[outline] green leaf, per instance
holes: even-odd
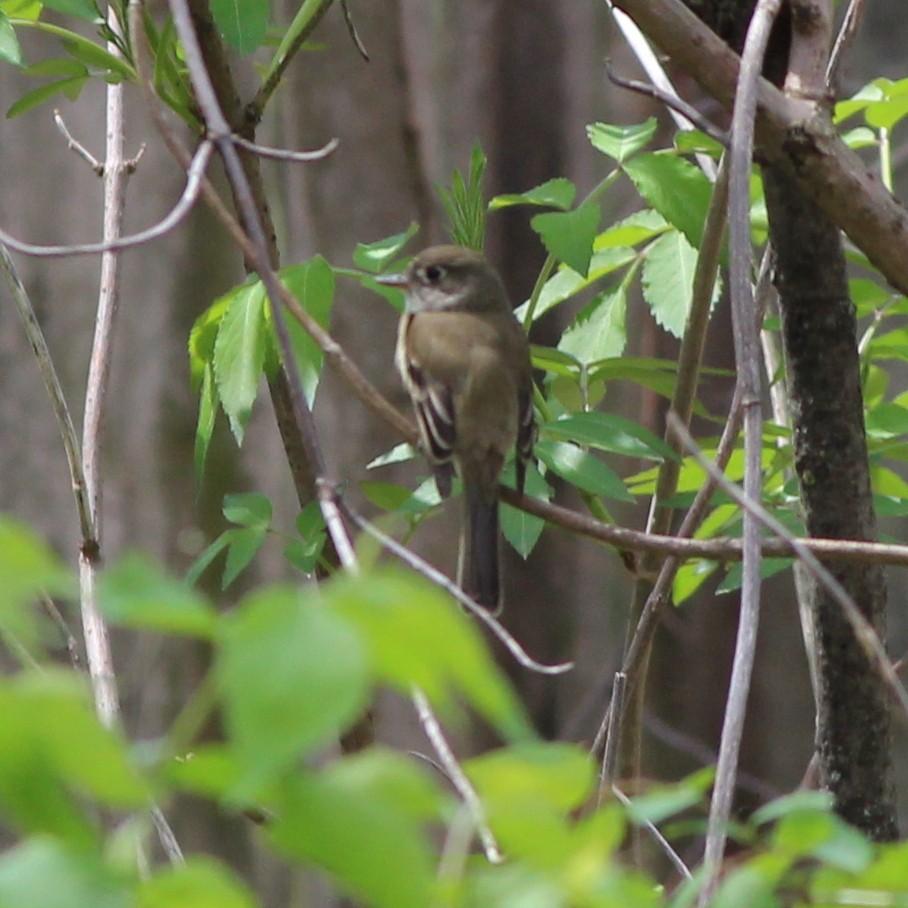
[[[85,813],[85,798],[93,799],[103,806],[121,809],[145,806],[148,794],[127,759],[124,744],[108,729],[102,726],[91,705],[85,680],[57,669],[23,673],[0,684],[0,713],[3,717],[3,733],[0,737],[0,804],[7,820],[24,833],[51,833],[81,847],[96,841],[96,829]]]
[[[130,908],[134,903],[121,875],[105,865],[96,851],[70,847],[48,836],[29,840],[6,851],[0,858],[0,903],[7,908],[108,908]]]
[[[673,231],[660,237],[648,248],[643,266],[642,283],[644,295],[656,321],[664,328],[676,337],[682,337],[691,303],[693,280],[697,259],[697,252],[678,231]]]
[[[44,85],[25,94],[10,106],[6,115],[8,119],[14,118],[47,102],[59,93],[74,90],[81,91],[88,76],[78,76],[57,81]]]
[[[61,40],[63,47],[74,59],[83,64],[91,70],[106,72],[119,78],[114,81],[129,80],[136,76],[129,64],[120,57],[110,52],[103,47],[79,35],[74,34],[70,37]]]
[[[573,444],[555,441],[539,441],[534,449],[538,458],[552,471],[583,491],[621,501],[630,502],[634,500],[621,479],[606,465],[592,454]]]
[[[227,589],[243,570],[247,568],[257,554],[267,537],[267,527],[255,526],[227,530],[223,535],[228,540],[227,555],[222,581],[222,589]]]
[[[711,183],[699,168],[674,153],[645,153],[623,164],[623,168],[645,200],[671,224],[680,230],[695,248],[699,248],[712,191]]]
[[[366,469],[370,470],[383,466],[404,462],[411,460],[419,454],[418,450],[412,445],[408,443],[401,443],[384,453],[375,458],[366,465]]]
[[[439,187],[441,200],[451,222],[451,237],[455,244],[481,252],[484,244],[485,222],[486,217],[484,197],[483,180],[487,159],[478,141],[472,148],[470,170],[466,181],[456,169],[453,175],[450,189]]]
[[[237,443],[241,444],[257,393],[264,366],[266,349],[265,330],[265,292],[260,282],[237,287],[228,294],[230,301],[219,326],[215,343],[213,365],[221,405],[227,415]]]
[[[253,492],[224,495],[222,512],[224,516],[230,522],[241,526],[267,529],[270,528],[272,517],[272,508],[271,501],[263,493]]]
[[[714,767],[707,767],[676,784],[665,786],[655,786],[645,794],[633,798],[627,809],[628,817],[635,823],[659,823],[665,819],[693,806],[702,803],[714,777]]]
[[[405,231],[379,240],[369,244],[358,243],[353,254],[353,260],[357,267],[372,274],[379,274],[386,270],[400,254],[402,250],[418,231],[419,227],[416,222],[412,222]]]
[[[669,226],[665,220],[658,212],[647,208],[639,211],[617,222],[597,236],[594,246],[595,251],[612,247],[634,247],[666,231]]]
[[[9,18],[22,19],[34,22],[40,15],[43,5],[39,0],[0,0],[0,11]]]
[[[342,577],[322,586],[325,601],[354,624],[368,643],[374,669],[379,679],[409,694],[413,686],[420,688],[437,708],[444,711],[452,708],[458,696],[469,703],[508,739],[520,739],[532,734],[518,699],[492,660],[475,626],[450,599],[422,578],[402,571],[382,570],[358,577]]]
[[[90,0],[43,0],[43,5],[47,8],[94,24],[98,24],[104,21],[95,3]]]
[[[435,873],[435,860],[424,822],[439,815],[439,795],[420,769],[400,755],[371,747],[367,752],[336,761],[319,774],[299,773],[289,784],[280,814],[270,826],[269,836],[279,850],[294,858],[311,862],[331,874],[342,889],[379,908],[421,908],[433,902],[431,895]]]
[[[281,270],[280,277],[282,282],[320,326],[327,329],[334,300],[335,284],[333,270],[320,255],[304,263]],[[288,315],[286,320],[304,392],[309,405],[313,406],[323,364],[323,352],[306,330],[296,319]],[[268,323],[272,330],[269,336],[271,351],[269,373],[275,374],[278,362],[277,343],[269,308]]]
[[[541,518],[528,514],[502,502],[500,506],[500,523],[502,532],[507,541],[525,560],[538,542],[546,522]],[[540,473],[535,463],[531,461],[527,466],[525,482],[525,494],[547,501],[551,499],[552,491]],[[514,480],[513,467],[509,465],[506,475],[507,484],[512,485]]]
[[[621,163],[626,161],[648,144],[654,135],[657,127],[657,121],[653,116],[641,124],[622,126],[597,122],[586,127],[590,142],[597,150]]]
[[[33,607],[33,600],[42,595],[70,594],[74,592],[74,582],[64,565],[45,543],[36,536],[30,528],[14,519],[0,514],[0,628],[28,650],[38,641],[39,614]]]
[[[97,25],[105,20],[92,0],[43,0],[44,6],[66,16],[71,16],[76,19],[81,19],[86,22],[90,22]]]
[[[760,562],[760,578],[765,580],[790,568],[793,562],[793,558],[762,558]],[[716,594],[725,594],[740,589],[742,582],[742,566],[739,562],[730,566],[725,577],[716,589]]]
[[[208,363],[203,367],[201,385],[199,392],[199,412],[194,443],[194,468],[197,481],[201,482],[204,473],[208,450],[215,426],[218,409],[218,397],[212,364]]]
[[[217,25],[226,42],[240,53],[244,55],[251,53],[260,46],[267,32],[268,22],[269,4],[260,0],[211,0],[210,9]]]
[[[549,253],[581,275],[586,276],[589,272],[593,249],[593,244],[601,214],[599,206],[594,203],[587,203],[572,211],[540,214],[532,218],[531,225],[540,236],[545,247]]]
[[[607,248],[593,253],[590,263],[588,275],[585,277],[569,267],[562,268],[546,282],[539,296],[534,312],[534,321],[551,309],[585,289],[593,283],[636,259],[636,252],[631,248]],[[524,303],[514,311],[520,320],[525,318],[528,303]]]
[[[621,356],[626,343],[626,313],[627,303],[624,284],[600,295],[580,314],[575,322],[563,333],[558,345],[558,349],[571,355],[584,365],[605,358]]]
[[[205,637],[211,636],[215,628],[217,613],[202,596],[192,590],[188,585],[169,576],[147,558],[138,554],[130,554],[104,570],[100,580],[99,598],[106,615],[114,622],[132,627],[166,633]]]
[[[754,811],[751,820],[755,825],[759,825],[777,820],[791,813],[807,811],[827,811],[832,810],[834,802],[833,796],[830,792],[824,791],[802,789],[775,799]]]
[[[190,856],[184,864],[166,868],[141,882],[138,892],[138,908],[254,908],[258,903],[254,896],[230,870],[214,860],[203,856]]]
[[[259,591],[243,601],[235,611],[222,617],[215,666],[216,677],[222,694],[229,739],[243,774],[233,797],[248,797],[307,753],[335,739],[358,716],[368,703],[369,683],[366,654],[358,634],[343,617],[324,607],[316,596],[302,595],[295,590],[276,587]]]
[[[189,333],[188,346],[192,387],[198,390],[204,379],[206,369],[213,365],[215,345],[221,323],[235,295],[235,291],[232,291],[213,302],[195,321]]]
[[[8,17],[4,13],[0,12],[0,60],[11,64],[18,67],[22,66],[24,61],[18,39],[14,28]]]
[[[569,210],[573,202],[576,192],[576,188],[570,180],[563,178],[555,178],[523,193],[501,195],[492,199],[489,204],[489,210],[496,210],[516,205],[522,205],[526,204],[556,208],[565,211]]]
[[[544,434],[603,450],[632,457],[660,461],[664,459],[677,460],[676,454],[663,440],[639,424],[613,413],[591,411],[570,413],[544,425],[542,429]]]
[[[539,741],[496,750],[471,759],[463,766],[482,799],[492,801],[530,802],[565,814],[584,804],[595,782],[596,772],[588,753],[574,745]]]

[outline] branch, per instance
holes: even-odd
[[[729,159],[729,213],[730,285],[737,372],[740,384],[745,436],[744,495],[753,502],[762,500],[762,430],[760,356],[757,327],[753,317],[752,270],[749,189],[752,161],[757,85],[773,22],[782,0],[758,0],[746,34],[733,114]],[[703,906],[713,894],[725,848],[755,654],[760,607],[761,577],[760,525],[753,512],[745,510],[743,525],[744,550],[739,625],[710,809],[704,858],[707,880],[698,900]]]
[[[0,242],[17,252],[30,256],[47,258],[105,254],[144,244],[165,235],[180,223],[192,209],[198,197],[201,184],[213,151],[213,144],[206,139],[198,147],[191,161],[187,163],[187,181],[181,197],[168,215],[156,224],[135,234],[123,236],[118,232],[108,235],[106,232],[101,242],[91,244],[39,245],[22,241],[0,229]],[[129,169],[121,157],[118,165],[125,177]],[[113,166],[109,159],[103,169],[104,175]]]
[[[898,202],[836,133],[823,106],[809,100],[789,98],[762,78],[758,86],[756,136],[760,154],[798,180],[804,191],[840,227],[895,288],[908,295],[908,259],[903,252],[908,246],[908,209]],[[614,0],[616,6],[628,13],[651,39],[710,94],[728,108],[732,108],[740,58],[679,0]]]

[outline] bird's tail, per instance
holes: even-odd
[[[478,489],[467,488],[464,495],[465,505],[465,517],[461,543],[458,576],[461,588],[474,600],[497,614],[501,607],[500,568],[500,543],[498,501],[496,495],[489,496]]]

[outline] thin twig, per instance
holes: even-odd
[[[825,78],[827,86],[832,87],[836,81],[842,61],[860,26],[866,6],[866,0],[850,0],[849,4],[833,47],[826,70]]]
[[[345,24],[352,41],[363,59],[367,62],[370,60],[369,55],[356,29],[348,4],[348,0],[340,0],[340,4],[343,12]]]
[[[98,177],[102,177],[104,173],[104,164],[100,162],[77,140],[71,135],[59,110],[55,109],[53,112],[53,116],[55,124],[66,140],[68,148],[73,151],[86,162],[87,162],[92,170]]]
[[[621,735],[616,731],[622,727],[627,686],[627,674],[621,670],[614,674],[612,690],[609,707],[606,714],[608,725],[614,727],[616,733],[609,732],[605,740],[605,744],[601,767],[598,794],[598,804],[602,803],[605,791],[610,790],[614,784],[616,766],[620,749]]]
[[[865,654],[898,703],[903,713],[908,717],[908,693],[899,679],[895,668],[871,623],[864,616],[854,601],[834,576],[820,561],[806,544],[807,540],[794,536],[758,502],[750,499],[738,486],[716,471],[714,466],[699,452],[694,441],[684,427],[676,423],[676,430],[681,433],[692,454],[714,479],[717,484],[744,508],[754,514],[758,521],[772,531],[794,556],[798,558],[841,608]]]
[[[50,245],[31,244],[20,240],[0,229],[0,242],[17,252],[28,256],[45,258],[105,254],[141,245],[164,236],[182,221],[191,210],[197,200],[202,179],[214,149],[210,141],[205,140],[198,147],[187,171],[187,181],[181,197],[169,213],[158,223],[140,232],[125,236],[118,235],[104,236],[101,242],[88,244]],[[127,175],[132,168],[121,159],[120,169]],[[104,171],[111,166],[108,160]]]
[[[741,384],[745,445],[744,494],[752,501],[762,500],[761,456],[762,452],[762,425],[759,346],[753,307],[749,193],[758,84],[771,27],[782,0],[758,0],[745,37],[732,118],[729,175],[729,276],[737,371]],[[755,515],[746,509],[743,522],[744,559],[742,569],[741,604],[737,637],[709,815],[704,860],[707,881],[699,895],[699,904],[705,905],[714,891],[725,848],[755,653],[760,606],[761,574],[760,524]]]
[[[309,162],[323,160],[332,154],[340,144],[338,138],[333,138],[321,148],[311,151],[298,151],[261,145],[234,133],[233,138],[234,143],[247,150],[265,158],[290,162]]]
[[[607,76],[613,84],[657,101],[686,118],[691,124],[722,145],[727,147],[729,139],[728,134],[717,126],[690,104],[682,99],[674,90],[667,91],[654,84],[619,76],[614,70],[609,59],[605,63]]]
[[[342,502],[341,505],[350,520],[362,530],[377,540],[390,552],[409,567],[422,575],[454,597],[473,615],[487,625],[492,632],[505,646],[519,664],[530,670],[541,674],[554,675],[566,672],[573,668],[573,661],[551,665],[542,664],[531,658],[513,637],[489,611],[476,603],[468,596],[452,581],[434,567],[351,509],[348,505]]]
[[[653,823],[648,820],[638,821],[647,831],[663,852],[680,876],[690,881],[693,877],[689,869],[676,851]],[[611,790],[617,799],[626,807],[632,806],[632,802],[617,786],[612,785]]]
[[[27,338],[34,352],[49,395],[61,436],[70,474],[70,480],[75,499],[82,539],[95,541],[96,535],[91,505],[87,493],[78,438],[64,393],[42,330],[36,316],[30,299],[5,246],[0,243],[0,266],[6,278],[12,297],[24,326]]]
[[[460,796],[471,815],[477,833],[488,861],[494,864],[501,863],[504,859],[487,821],[484,808],[478,795],[457,760],[449,745],[425,695],[419,688],[413,688],[412,698],[422,725],[443,767],[445,773]]]

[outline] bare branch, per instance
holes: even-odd
[[[24,326],[26,335],[34,352],[49,395],[61,436],[70,474],[70,479],[78,515],[82,540],[97,541],[92,509],[87,492],[78,438],[66,400],[47,344],[30,299],[5,246],[0,243],[0,266],[6,278],[12,297]]]
[[[79,142],[70,133],[58,109],[53,110],[53,116],[55,124],[66,140],[68,148],[73,151],[86,162],[87,162],[92,170],[98,177],[102,177],[104,173],[104,164],[100,162]]]
[[[481,800],[461,767],[449,745],[425,695],[419,688],[413,688],[412,696],[421,724],[434,748],[445,773],[460,796],[470,813],[488,862],[495,864],[501,863],[504,859],[488,823]]]
[[[377,540],[390,552],[409,567],[421,574],[455,598],[475,617],[487,625],[492,632],[505,646],[519,664],[530,670],[541,674],[554,675],[566,672],[573,668],[573,662],[548,665],[540,663],[530,657],[516,640],[490,612],[475,602],[455,583],[423,559],[380,530],[345,504],[341,504],[350,519],[362,530]]]
[[[322,160],[331,155],[337,149],[339,142],[338,138],[333,138],[320,149],[304,152],[278,148],[261,145],[244,138],[234,132],[232,137],[235,144],[262,157],[289,162],[309,162]]]
[[[866,0],[850,0],[838,34],[833,47],[826,70],[826,82],[828,86],[833,87],[837,79],[839,70],[843,59],[860,26],[866,6]]]
[[[908,717],[908,694],[901,682],[894,666],[873,627],[838,581],[820,561],[809,546],[809,540],[794,536],[758,502],[748,499],[736,485],[730,482],[709,463],[696,448],[695,442],[678,422],[674,424],[690,448],[693,455],[721,488],[743,507],[755,514],[761,523],[773,532],[792,554],[802,561],[810,572],[824,587],[842,609],[866,655],[895,698],[904,714]]]
[[[605,64],[607,76],[612,83],[628,90],[656,100],[685,118],[694,126],[724,146],[728,145],[728,134],[713,123],[689,103],[685,101],[673,91],[667,91],[654,84],[644,82],[619,76],[614,70],[609,59]]]
[[[787,171],[897,289],[908,294],[908,259],[903,252],[908,245],[908,210],[890,194],[854,151],[848,148],[836,133],[823,104],[788,97],[762,78],[758,88],[758,111],[756,133],[759,151],[767,160]],[[655,43],[723,105],[732,107],[740,58],[679,0],[614,0],[615,5],[629,14]]]
[[[201,183],[213,151],[212,142],[205,140],[198,147],[188,167],[186,186],[178,202],[165,218],[151,227],[132,235],[105,237],[101,242],[89,244],[53,245],[38,245],[22,241],[0,229],[0,241],[11,249],[25,255],[45,258],[105,254],[141,245],[164,236],[181,222],[191,210],[198,197]],[[122,166],[125,173],[130,173],[135,166],[126,161]],[[111,166],[108,160],[107,169]]]
[[[666,855],[678,874],[686,880],[692,880],[693,877],[689,869],[675,850],[652,822],[645,820],[642,825],[657,844],[662,852]],[[616,786],[612,784],[611,791],[624,806],[628,807],[632,805],[631,800]]]
[[[751,282],[752,266],[749,192],[758,81],[772,25],[782,0],[758,0],[747,31],[739,74],[732,121],[729,172],[729,211],[730,285],[736,364],[740,384],[745,438],[744,495],[757,502],[762,498],[762,431],[760,353]],[[713,893],[725,848],[755,654],[760,607],[761,577],[760,525],[753,512],[745,511],[743,525],[744,550],[739,623],[709,816],[704,859],[708,881],[699,894],[699,903],[704,906]]]

